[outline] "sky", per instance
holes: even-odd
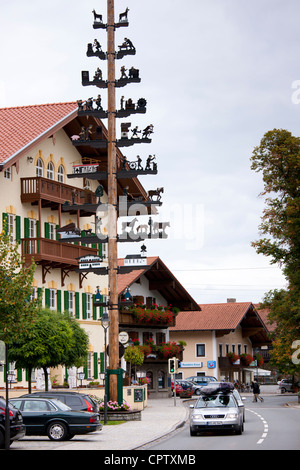
[[[158,175],[140,178],[146,190],[164,187],[163,204],[155,220],[170,221],[168,240],[146,241],[148,256],[159,256],[198,303],[226,302],[228,298],[259,303],[268,290],[286,287],[280,268],[271,264],[269,259],[256,253],[251,243],[260,237],[259,226],[264,206],[262,176],[251,169],[250,159],[253,151],[267,131],[277,128],[286,129],[299,137],[300,97],[300,31],[299,26],[300,0],[162,0],[115,0],[115,17],[129,7],[129,27],[116,29],[116,49],[128,37],[136,47],[136,55],[116,61],[116,79],[122,66],[139,68],[141,83],[117,90],[117,108],[122,94],[136,102],[141,96],[147,100],[147,114],[130,117],[130,122],[141,129],[150,123],[155,126],[151,144],[136,145],[123,152],[130,161],[140,155],[144,162],[150,153],[156,156]],[[81,86],[81,70],[89,70],[91,76],[99,66],[106,79],[106,62],[86,55],[87,44],[97,39],[106,51],[106,31],[92,28],[94,9],[106,19],[106,0],[53,0],[47,3],[36,0],[2,0],[1,5],[0,55],[1,59],[0,94],[0,107],[4,107],[73,101],[98,95],[98,88]],[[123,244],[119,249],[119,256],[140,252],[137,243]],[[106,95],[101,90],[102,104],[105,109]]]

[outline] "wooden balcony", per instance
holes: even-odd
[[[125,327],[134,327],[145,328],[145,327],[150,329],[155,328],[161,328],[159,329],[167,328],[173,326],[175,326],[175,315],[172,322],[165,323],[158,321],[157,322],[149,321],[142,322],[136,318],[134,314],[129,312],[125,310],[120,309],[119,314],[119,322],[120,326]]]
[[[76,258],[89,254],[97,255],[97,249],[89,247],[85,247],[68,243],[62,243],[58,241],[42,238],[29,238],[25,239],[21,239],[21,250],[22,256],[27,264],[31,264],[32,258],[36,264],[47,265],[53,268],[66,268],[74,270],[78,267],[78,262]]]
[[[64,184],[56,181],[41,177],[29,177],[27,178],[21,178],[21,199],[22,203],[30,202],[33,206],[41,202],[42,207],[50,207],[54,209],[68,201],[71,203],[81,205],[85,202],[84,195],[84,189]],[[93,203],[96,203],[96,196],[92,196]]]

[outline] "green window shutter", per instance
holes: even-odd
[[[16,216],[16,241],[19,242],[20,242],[21,238],[21,218],[20,216]]]
[[[17,381],[20,382],[22,381],[22,369],[17,369]]]
[[[69,293],[68,291],[64,291],[64,311],[68,311],[69,309]]]
[[[82,318],[85,319],[87,318],[86,305],[86,293],[82,293]]]
[[[25,374],[25,379],[28,383],[29,379],[29,371],[30,370],[26,369]]]
[[[98,256],[102,257],[102,245],[100,242],[98,245]]]
[[[56,225],[56,240],[59,240],[60,238],[58,231],[59,227],[60,229],[59,225]]]
[[[45,306],[46,308],[50,308],[50,289],[46,288],[45,291]]]
[[[106,353],[102,352],[100,354],[100,372],[103,373],[104,373],[104,366],[105,358],[105,354]]]
[[[29,220],[28,218],[24,218],[24,238],[29,238]]]
[[[81,231],[81,237],[84,237],[85,235],[85,231]],[[81,243],[81,246],[85,246],[85,244],[83,243]]]
[[[92,297],[93,303],[93,320],[97,320],[97,309],[95,305],[94,307],[94,302],[96,301],[95,297],[96,297],[94,293]]]
[[[39,238],[40,231],[40,227],[39,220],[37,220],[36,223],[36,237]]]
[[[94,379],[97,379],[98,377],[98,356],[97,352],[94,352]]]
[[[104,317],[103,316],[103,306],[100,306],[100,318]],[[103,295],[101,295],[101,302],[103,302]]]
[[[75,294],[75,315],[76,319],[79,319],[80,317],[80,313],[79,298],[79,294],[77,291]]]
[[[61,290],[57,290],[57,311],[60,312],[61,312]]]
[[[42,302],[42,295],[43,289],[42,288],[38,288],[38,297]]]
[[[44,237],[48,239],[49,239],[49,224],[50,223],[46,222],[44,224]]]
[[[89,378],[88,377],[88,369],[87,364],[82,368],[84,369],[85,379]]]
[[[4,230],[5,234],[6,236],[8,232],[8,217],[7,213],[2,213],[2,229]]]

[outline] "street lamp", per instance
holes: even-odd
[[[106,371],[107,359],[107,331],[110,325],[110,320],[107,312],[103,312],[103,315],[100,321],[101,321],[101,326],[103,327],[104,331],[104,383],[104,424],[107,424],[107,392],[106,388],[107,384],[107,375]]]

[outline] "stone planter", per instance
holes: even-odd
[[[108,411],[107,414],[107,420],[110,421],[141,421],[141,411]],[[100,411],[100,419],[104,421],[104,412]]]

